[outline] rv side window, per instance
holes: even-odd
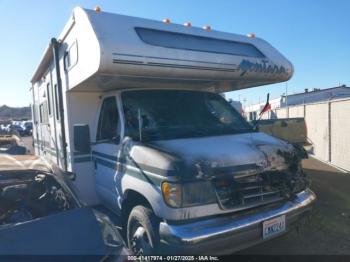
[[[40,123],[45,124],[49,123],[48,122],[47,104],[47,102],[43,102],[45,103],[40,104],[39,108],[40,114]]]
[[[47,87],[47,93],[48,109],[48,113],[51,117],[51,94],[50,85],[48,82]]]
[[[78,60],[78,53],[77,42],[74,42],[69,48],[67,52],[65,54],[64,60],[65,70],[68,71],[74,66],[77,64]]]
[[[100,114],[97,133],[97,137],[96,139],[97,141],[106,140],[113,140],[113,141],[117,142],[119,131],[119,118],[117,106],[116,99],[115,97],[107,97],[103,102]]]
[[[135,28],[136,31],[141,40],[148,44],[156,46],[179,49],[223,54],[235,55],[251,57],[263,58],[266,56],[253,45],[249,43],[244,43],[235,41],[192,35],[158,30],[154,29],[142,28]]]
[[[35,111],[36,117],[36,123],[37,125],[40,121],[40,117],[39,119],[40,116],[39,113],[39,105],[35,105],[35,109],[34,107]]]
[[[59,103],[58,99],[58,95],[57,84],[55,84],[54,87],[55,103],[56,115],[56,119],[59,120],[59,106],[58,102]]]
[[[33,120],[33,124],[37,124],[37,115],[35,114],[37,114],[36,109],[36,108],[35,104],[33,104],[31,105],[32,109]]]

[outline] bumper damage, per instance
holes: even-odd
[[[265,241],[262,236],[262,222],[280,216],[285,215],[286,223],[286,232],[296,227],[300,221],[308,216],[317,197],[309,188],[297,194],[295,198],[277,207],[253,214],[242,216],[232,215],[204,220],[185,224],[173,225],[166,222],[161,222],[159,231],[161,242],[163,252],[182,254],[201,254],[205,253],[210,254],[229,254],[239,250],[259,243]]]

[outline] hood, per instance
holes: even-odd
[[[177,163],[169,166],[177,165],[176,169],[180,169],[181,175],[185,178],[206,178],[223,174],[248,175],[265,171],[279,171],[288,169],[296,161],[294,148],[292,145],[263,133],[247,133],[241,134],[211,137],[181,139],[152,142],[151,146],[155,149],[163,152],[167,155],[172,155],[174,159],[177,159]],[[181,159],[181,164],[179,167],[179,159]],[[156,161],[152,162],[156,165]]]
[[[20,171],[35,170],[45,172],[51,172],[51,170],[46,161],[42,158],[38,156],[30,155],[16,155],[0,154],[0,168],[1,172],[4,171],[15,171],[13,170]]]

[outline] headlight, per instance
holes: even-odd
[[[213,187],[211,181],[200,181],[198,182],[179,184],[167,182],[163,182],[162,187],[162,191],[165,202],[171,207],[179,208],[180,207],[186,207],[198,205],[203,205],[217,202],[216,201],[216,195]]]
[[[163,182],[162,185],[162,191],[164,199],[167,204],[172,207],[181,207],[182,203],[182,189],[180,184],[176,184],[167,182]]]

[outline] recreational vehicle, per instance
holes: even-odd
[[[167,19],[161,22],[75,7],[71,17],[58,38],[52,38],[31,80],[32,84],[35,152],[71,175],[75,174],[75,185],[79,190],[79,197],[88,205],[102,205],[119,216],[129,247],[137,254],[153,254],[157,252],[225,254],[270,239],[296,227],[302,219],[309,214],[316,197],[308,187],[308,180],[301,167],[301,159],[306,156],[293,145],[255,130],[241,116],[219,93],[285,81],[293,75],[293,65],[267,42],[252,35],[245,36],[216,31],[207,26],[203,28],[173,24]]]

